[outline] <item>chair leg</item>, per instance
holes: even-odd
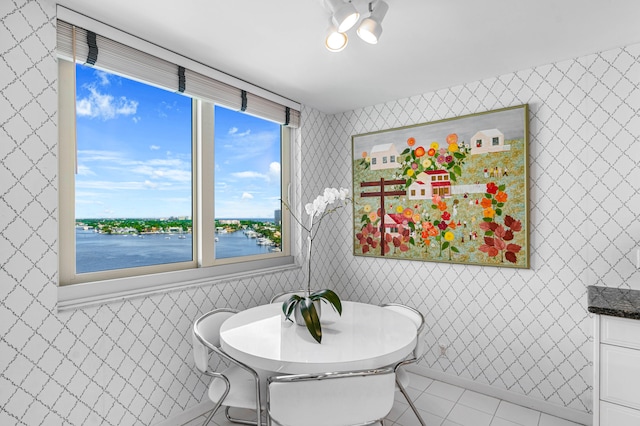
[[[399,380],[396,379],[396,382],[399,389],[407,401],[422,426],[426,426],[425,422],[422,418],[420,414],[405,389],[402,385]]]
[[[258,414],[258,421],[246,420],[232,417],[230,414],[230,408],[232,407],[227,406],[225,410],[225,415],[227,419],[228,420],[233,423],[248,425],[255,426],[261,426],[262,424],[261,414]]]
[[[219,408],[221,406],[222,400],[222,398],[214,407],[209,415],[203,424],[203,426],[207,426],[211,421]]]

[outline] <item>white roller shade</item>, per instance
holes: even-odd
[[[300,115],[299,111],[289,109],[289,116],[287,122],[287,108],[277,103],[253,94],[247,92],[247,106],[245,111],[250,114],[270,120],[278,123],[287,125],[295,128],[299,127]]]
[[[227,84],[218,81],[193,71],[185,69],[185,83],[186,85],[184,93],[197,98],[203,99],[236,111],[241,109],[241,90]]]
[[[98,51],[97,59],[95,63],[95,67],[173,91],[178,91],[178,69],[177,65],[101,36],[96,34],[96,40]],[[58,20],[58,55],[66,59],[73,60],[73,26],[63,21]],[[87,40],[87,30],[75,26],[75,35],[76,49],[75,56],[76,62],[86,64],[89,51]]]
[[[57,24],[57,50],[60,58],[72,61],[74,57],[76,62],[91,65],[101,69],[175,92],[182,92],[192,97],[202,99],[235,110],[241,110],[243,105],[243,93],[242,89],[203,74],[207,69],[196,72],[186,67],[144,52],[98,34],[94,35],[97,49],[90,50],[88,37],[92,32],[58,19]],[[246,113],[291,127],[299,127],[301,112],[264,97],[271,95],[258,87],[258,92],[263,91],[263,97],[246,91]],[[91,54],[95,57],[95,64],[87,59]],[[194,62],[184,58],[185,65]],[[211,69],[212,73],[219,72]],[[111,32],[116,31],[109,28]]]

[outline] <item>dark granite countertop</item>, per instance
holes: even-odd
[[[592,313],[640,320],[640,290],[635,290],[623,289],[595,286],[588,286],[588,311]]]

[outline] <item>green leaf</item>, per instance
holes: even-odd
[[[409,153],[410,152],[410,148],[407,148],[403,151],[402,151],[401,155],[405,155]]]
[[[311,298],[305,298],[300,302],[299,302],[301,314],[304,320],[308,330],[314,339],[319,343],[321,343],[322,337],[322,331],[321,326],[317,312]]]
[[[368,216],[367,214],[363,214],[362,219],[361,217],[361,222],[367,222],[368,220]]]
[[[293,312],[296,306],[302,298],[303,297],[301,297],[297,295],[292,295],[291,297],[284,302],[283,302],[282,306],[282,310],[284,314],[286,319],[290,320],[290,316]]]
[[[409,154],[407,157],[406,155],[405,161],[407,162],[411,161],[411,157]]]
[[[498,202],[497,207],[504,207],[504,203],[499,203]]]
[[[457,180],[457,179],[454,173],[453,172],[449,172],[450,178],[450,180],[456,182]]]
[[[415,231],[415,224],[412,222],[408,222],[408,225],[412,231]]]
[[[455,158],[460,159],[466,158],[465,157],[462,153],[458,152],[456,152],[453,154]]]
[[[460,166],[457,165],[453,167],[454,171],[458,176],[462,176],[462,171]]]
[[[498,189],[500,190],[498,191],[504,191],[506,189],[506,185],[504,184],[500,185],[499,185]]]
[[[493,221],[492,218],[486,217],[485,218],[484,216],[483,221],[487,222],[491,222]]]
[[[487,236],[493,236],[494,234],[494,232],[490,230],[486,230],[484,235]]]
[[[456,247],[452,246],[451,249],[453,252],[459,253],[459,251]]]
[[[436,209],[439,207],[437,205],[433,204],[431,206],[432,209]]]
[[[325,290],[320,290],[315,292],[310,295],[310,299],[317,300],[324,299],[331,304],[336,311],[341,315],[342,311],[342,306],[341,301],[338,295],[334,291],[327,289],[323,289]]]
[[[502,214],[502,209],[498,208],[494,211],[496,211],[496,214],[501,216]]]
[[[485,193],[485,198],[492,199],[492,194],[488,193]]]
[[[409,241],[410,244],[415,245],[415,241],[413,237],[411,237]]]
[[[447,241],[443,243],[442,246],[442,250],[443,250],[449,247],[450,243]]]

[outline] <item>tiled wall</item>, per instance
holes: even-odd
[[[429,351],[422,366],[582,411],[590,410],[590,325],[585,309],[585,284],[640,288],[638,273],[633,267],[634,249],[640,245],[639,212],[640,46],[621,49],[332,116],[303,107],[303,128],[296,140],[294,168],[302,177],[302,200],[310,200],[326,186],[350,186],[350,135],[524,103],[531,104],[530,190],[531,196],[531,270],[516,270],[352,257],[350,212],[346,209],[327,222],[315,246],[315,281],[335,287],[344,298],[374,302],[394,300],[417,306],[427,315]],[[149,425],[203,401],[206,383],[191,367],[189,325],[200,313],[217,306],[249,307],[263,302],[278,289],[297,287],[302,275],[296,272],[195,288],[61,313],[55,312],[57,271],[57,72],[55,60],[55,10],[53,0],[30,1],[6,0],[0,7],[0,424]],[[450,345],[448,358],[436,357],[439,341]]]
[[[321,270],[337,270],[331,275],[344,296],[374,303],[397,301],[418,307],[426,315],[428,351],[420,366],[586,413],[591,410],[592,324],[586,309],[586,285],[594,285],[640,289],[640,273],[635,266],[636,249],[640,248],[640,44],[627,47],[488,79],[327,117],[312,111],[304,111],[307,122],[318,123],[308,131],[313,140],[306,142],[303,170],[315,176],[317,186],[310,196],[324,185],[348,185],[351,180],[351,139],[353,135],[528,103],[530,108],[529,185],[531,269],[525,270],[353,257],[350,237],[350,215],[343,215],[340,225],[323,231]],[[446,357],[440,356],[439,342],[449,346]]]
[[[192,363],[190,327],[194,318],[215,307],[235,307],[241,309],[265,303],[274,293],[297,287],[302,278],[300,271],[270,275],[262,278],[232,281],[60,313],[56,312],[57,252],[57,71],[55,51],[55,5],[51,0],[35,1],[3,0],[0,4],[0,392],[0,425],[151,425],[206,400],[207,380],[195,371]],[[298,134],[294,156],[300,157],[300,138]]]

